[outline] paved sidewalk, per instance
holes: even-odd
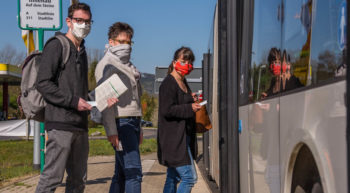
[[[95,157],[89,157],[88,166],[88,179],[85,191],[85,193],[101,193],[108,192],[114,170],[114,156],[99,156]],[[161,193],[163,190],[164,181],[165,181],[166,168],[158,164],[156,157],[156,153],[152,153],[141,157],[142,161],[142,166],[144,175],[143,179],[142,188],[142,193]],[[10,185],[4,188],[0,189],[0,193],[32,193],[35,191],[36,185],[39,179],[38,175],[28,179],[18,182],[14,185]],[[193,187],[192,193],[211,193],[201,174],[197,166],[198,181],[194,188]],[[56,193],[64,193],[65,182],[56,190]]]

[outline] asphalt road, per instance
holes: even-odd
[[[21,140],[25,138],[22,137],[8,136],[0,136],[0,141],[9,140]]]
[[[143,128],[144,138],[145,139],[156,138],[157,136],[157,128]]]

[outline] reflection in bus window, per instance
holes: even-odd
[[[299,78],[294,75],[293,72],[292,66],[290,62],[290,56],[291,55],[287,54],[286,50],[284,50],[282,56],[282,65],[281,84],[281,89],[280,87],[281,92],[292,90],[303,86],[300,81]]]
[[[263,92],[261,97],[264,98],[268,96],[271,96],[280,92],[282,92],[292,90],[303,86],[300,81],[299,78],[292,74],[292,67],[290,61],[290,57],[287,53],[285,49],[283,52],[282,57],[281,59],[281,53],[279,49],[275,48],[271,48],[268,58],[269,67],[268,67],[270,71],[273,76],[272,80],[271,80],[269,89],[265,92]]]
[[[268,65],[269,67],[267,60],[270,49],[274,47],[279,49],[281,46],[281,4],[281,0],[266,0],[262,1],[254,1],[254,15],[253,36],[253,40],[251,56],[251,63],[249,77],[250,75],[249,85],[250,83],[249,90],[250,88],[249,94],[249,101],[255,101],[260,99],[269,87],[273,78],[273,74],[269,72]]]
[[[262,98],[276,94],[279,92],[280,92],[281,84],[281,57],[280,50],[274,47],[275,48],[271,48],[267,59],[268,61],[268,68],[271,73],[273,76],[271,80],[270,85],[267,91],[266,92],[262,92]]]
[[[318,0],[316,6],[316,10],[314,14],[312,39],[311,53],[312,75],[312,83],[315,84],[326,80],[333,79],[336,77],[340,77],[345,75],[346,67],[346,19],[346,0]]]
[[[294,75],[291,81],[295,81],[296,85],[284,90],[285,91],[300,87],[300,86],[308,84],[308,79],[310,52],[311,34],[312,30],[311,26],[312,22],[312,0],[289,1],[285,0],[283,5],[285,5],[283,22],[282,45],[284,51],[286,55],[286,60],[289,59],[288,63],[289,63],[292,70],[293,75]]]

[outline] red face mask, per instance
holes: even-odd
[[[270,68],[275,76],[280,75],[281,71],[281,64],[279,63],[273,62],[275,63],[270,64]]]
[[[192,64],[184,63],[177,61],[175,64],[175,70],[179,72],[182,76],[188,75],[193,69],[193,65]]]

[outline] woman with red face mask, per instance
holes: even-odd
[[[282,81],[281,87],[281,91],[287,91],[295,89],[303,86],[299,79],[291,73],[291,70],[290,57],[287,53],[285,49],[282,54],[283,58],[282,64],[282,68],[281,83]]]
[[[168,74],[161,84],[159,90],[159,104],[158,127],[158,133],[157,137],[158,147],[158,157],[159,163],[167,167],[167,175],[163,193],[190,192],[197,180],[197,175],[193,160],[196,159],[197,151],[197,146],[195,126],[195,114],[201,107],[199,104],[195,103],[194,98],[185,78],[193,69],[193,63],[195,59],[194,55],[191,49],[186,47],[181,47],[175,52],[173,60],[168,69]],[[179,186],[176,185],[180,182]]]
[[[269,68],[270,71],[274,76],[271,81],[269,89],[265,92],[262,93],[262,98],[276,94],[279,92],[288,91],[303,86],[298,78],[291,74],[291,69],[290,58],[287,54],[285,50],[283,52],[283,61],[281,61],[281,57],[280,50],[274,47],[275,48],[271,48],[269,54],[268,58]]]
[[[264,98],[271,95],[276,94],[280,91],[281,83],[281,57],[280,50],[274,47],[272,49],[271,47],[268,57],[269,70],[274,76],[271,80],[270,86],[268,90],[265,92],[263,92],[261,97]]]

